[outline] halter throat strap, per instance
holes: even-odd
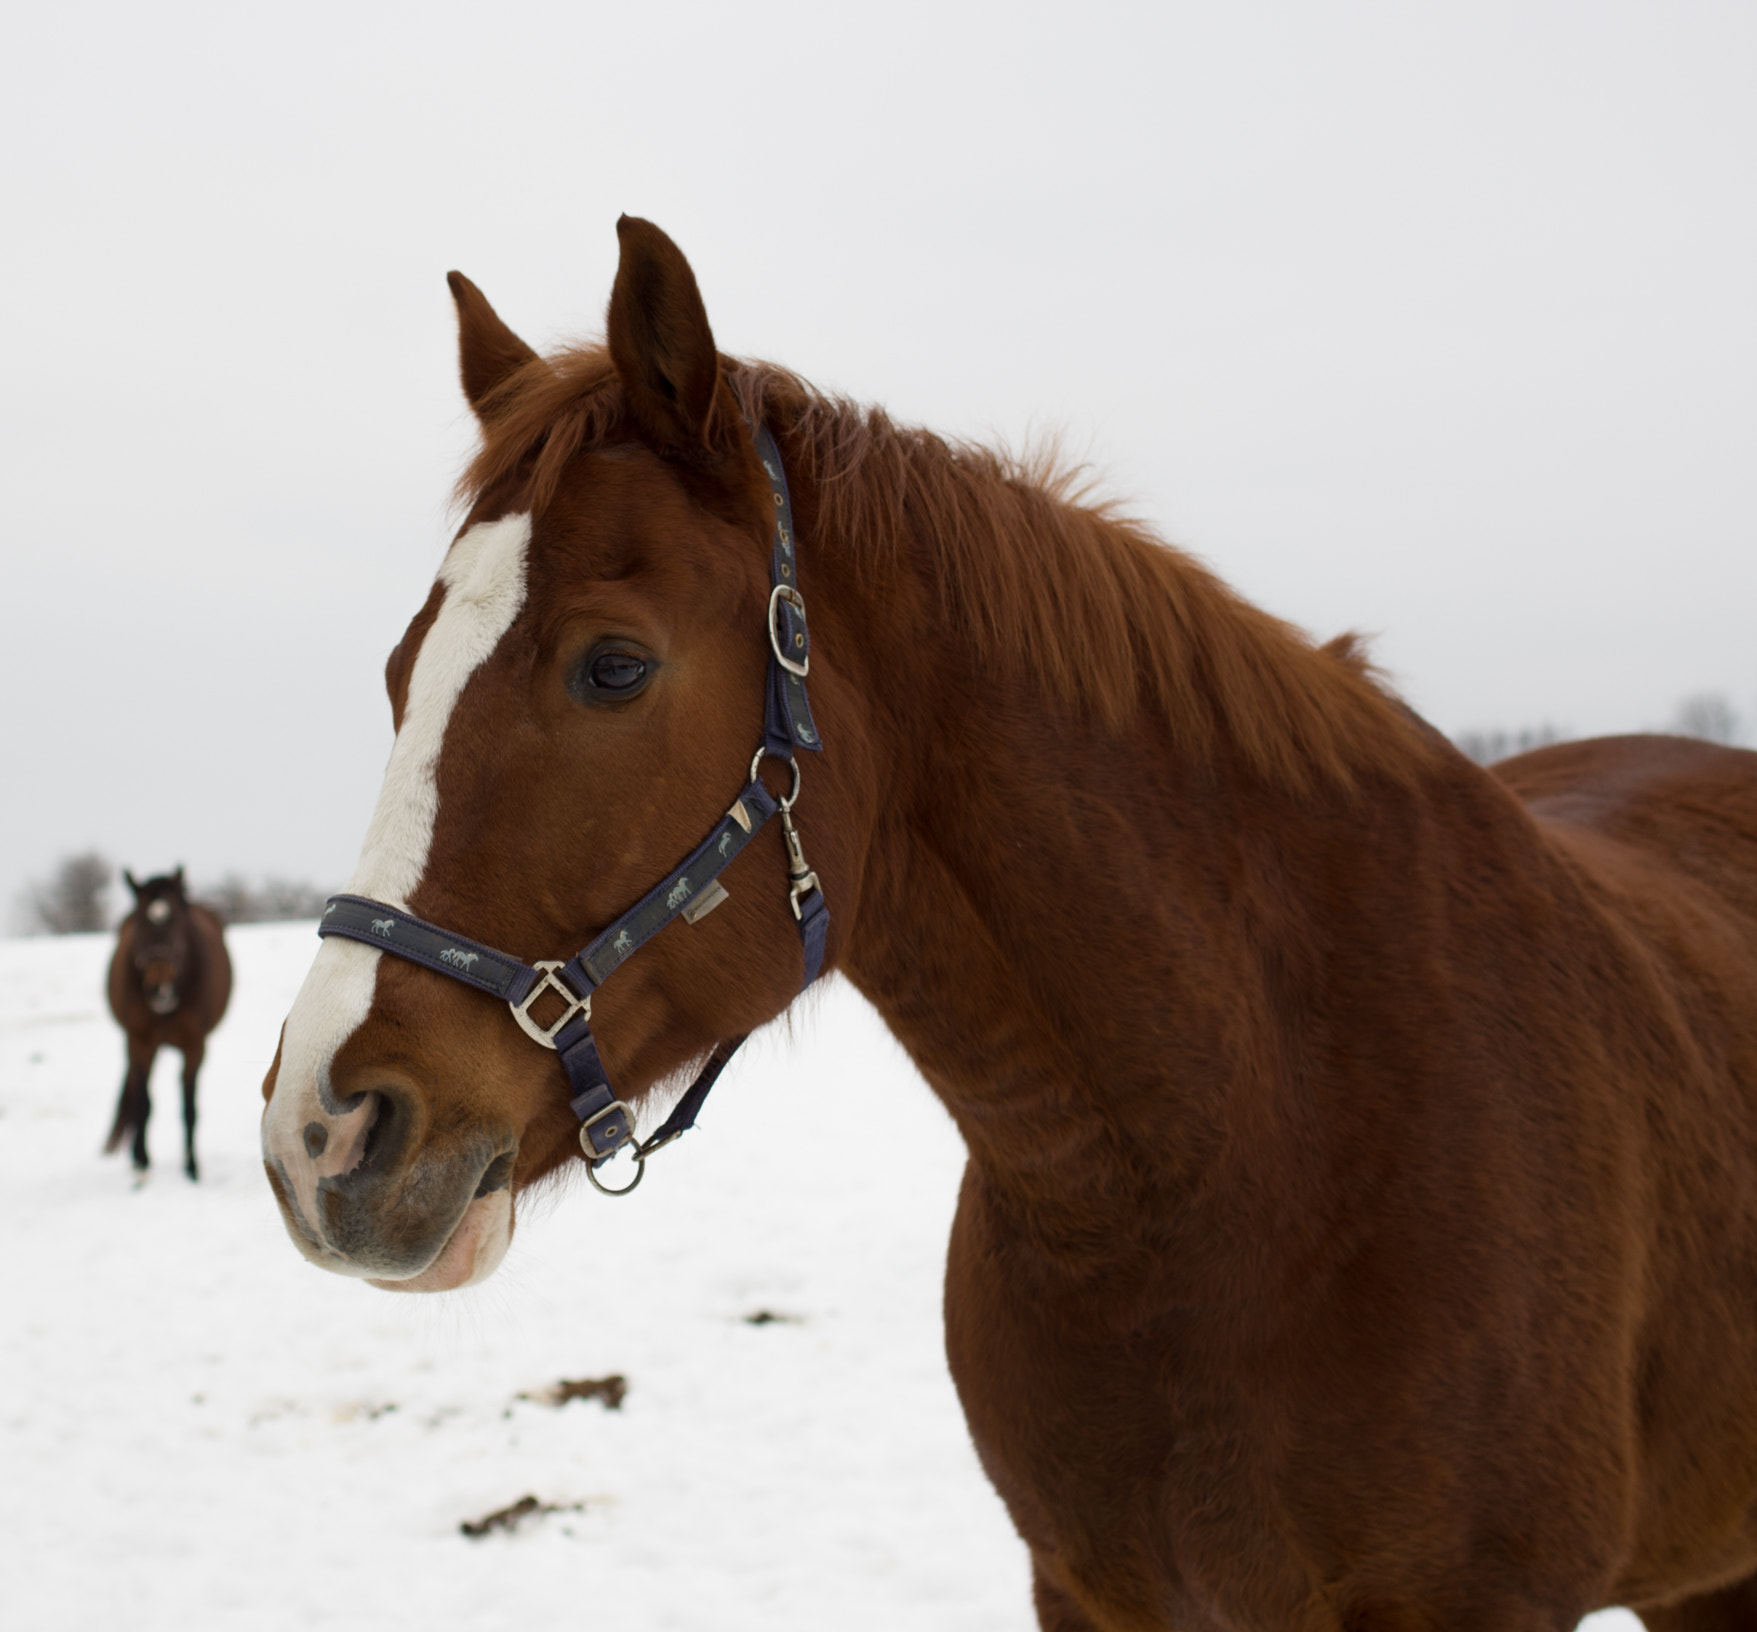
[[[769,480],[774,508],[767,629],[768,657],[762,742],[752,762],[749,783],[698,847],[569,961],[530,963],[372,898],[341,893],[328,899],[318,934],[352,939],[464,983],[508,1003],[515,1019],[533,1040],[557,1053],[567,1079],[592,1182],[608,1194],[625,1194],[641,1181],[645,1158],[691,1128],[709,1091],[747,1034],[722,1041],[659,1129],[645,1141],[635,1142],[632,1113],[611,1088],[590,1025],[592,995],[618,966],[677,917],[697,923],[727,898],[718,878],[762,826],[779,814],[787,849],[790,905],[801,935],[804,991],[822,971],[829,917],[817,875],[806,865],[792,810],[800,789],[797,751],[820,752],[822,746],[805,691],[811,649],[805,606],[797,585],[796,543],[790,497],[778,448],[766,426],[754,427],[755,446]],[[619,1191],[600,1182],[594,1170],[626,1146],[638,1160],[635,1178]],[[760,780],[761,761],[769,756],[785,760],[793,777],[791,793],[777,799]],[[561,1014],[546,1025],[531,1012],[546,994],[563,1005]]]

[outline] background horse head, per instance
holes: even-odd
[[[126,868],[123,875],[135,899],[131,962],[141,991],[153,1015],[163,1017],[177,1010],[188,987],[193,955],[193,939],[190,906],[184,891],[183,871],[180,866],[174,874],[152,878],[142,885]]]
[[[120,926],[107,982],[111,1011],[127,1035],[128,1063],[115,1118],[104,1148],[110,1154],[131,1137],[134,1168],[143,1172],[149,1165],[146,1129],[151,1110],[149,1083],[152,1064],[160,1047],[175,1047],[183,1054],[183,1101],[186,1173],[192,1181],[199,1176],[194,1144],[197,1078],[204,1055],[206,1038],[224,1014],[231,990],[231,968],[220,922],[209,910],[187,899],[182,866],[173,873],[139,881],[125,869],[123,873],[136,903]]]

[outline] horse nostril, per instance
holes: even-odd
[[[495,1158],[485,1170],[474,1194],[478,1199],[505,1187],[510,1183],[516,1152],[507,1152]]]
[[[340,1102],[345,1109],[339,1118],[314,1119],[303,1127],[300,1136],[307,1157],[316,1165],[319,1178],[326,1183],[366,1179],[376,1166],[393,1166],[410,1119],[391,1092],[380,1088],[356,1092]]]
[[[389,1095],[380,1091],[370,1091],[366,1096],[371,1106],[371,1121],[367,1127],[355,1171],[370,1169],[383,1149],[390,1134],[397,1115],[395,1103]]]

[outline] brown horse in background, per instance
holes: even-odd
[[[940,440],[718,352],[688,263],[656,227],[625,219],[606,345],[538,358],[458,276],[463,385],[484,429],[464,526],[385,673],[398,739],[351,888],[366,938],[440,924],[427,968],[334,936],[320,949],[265,1082],[264,1160],[295,1244],[327,1269],[422,1291],[480,1280],[505,1253],[518,1197],[581,1153],[560,1071],[501,1000],[446,977],[460,961],[566,959],[630,911],[718,820],[744,811],[777,626],[768,568],[779,506],[750,427],[772,432],[790,481],[820,754],[786,771],[830,919],[827,960],[876,1005],[955,1119],[970,1151],[946,1269],[947,1353],[978,1452],[1031,1551],[1040,1624],[1054,1632],[1285,1628],[1308,1632],[1562,1632],[1595,1607],[1628,1603],[1665,1632],[1757,1628],[1757,755],[1666,737],[1575,743],[1479,769],[1387,692],[1348,640],[1319,646],[1236,597],[1199,565],[1042,470]],[[796,833],[769,825],[729,865],[711,913],[666,927],[592,996],[602,1067],[631,1099],[784,1010],[801,984],[802,944],[787,906]]]
[[[150,1166],[145,1133],[151,1110],[149,1082],[153,1062],[160,1047],[175,1047],[183,1056],[182,1088],[186,1173],[192,1181],[199,1177],[194,1143],[197,1077],[204,1057],[206,1038],[225,1014],[233,977],[220,921],[210,910],[187,899],[182,868],[139,882],[125,869],[124,876],[135,898],[135,907],[121,923],[107,981],[111,1011],[126,1034],[128,1062],[114,1121],[103,1150],[110,1155],[131,1135],[133,1167],[142,1173]]]

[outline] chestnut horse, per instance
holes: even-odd
[[[138,881],[126,869],[123,875],[135,898],[135,907],[121,923],[107,978],[110,1009],[126,1035],[128,1063],[115,1118],[103,1150],[110,1155],[131,1135],[134,1169],[143,1173],[150,1166],[145,1134],[151,1111],[148,1079],[159,1048],[176,1047],[183,1056],[182,1087],[186,1174],[193,1182],[199,1176],[194,1144],[197,1080],[208,1036],[224,1015],[231,991],[232,971],[219,919],[207,909],[187,899],[182,866],[173,873]]]
[[[804,901],[828,903],[824,957],[876,1005],[954,1118],[969,1148],[944,1288],[947,1353],[978,1453],[1029,1547],[1043,1628],[1550,1629],[1625,1603],[1668,1632],[1757,1626],[1757,755],[1666,737],[1569,743],[1481,770],[1389,694],[1348,639],[1317,647],[1061,477],[816,394],[792,374],[719,355],[690,267],[656,227],[624,218],[606,344],[538,358],[456,273],[463,384],[484,438],[463,485],[469,517],[386,669],[397,740],[355,877],[288,1019],[265,1085],[264,1159],[291,1236],[313,1262],[390,1287],[440,1290],[489,1275],[507,1248],[518,1196],[583,1153],[593,1163],[632,1139],[625,1104],[784,1011],[812,966]],[[809,702],[822,745],[774,725],[810,603]],[[774,565],[795,532],[798,583]],[[745,846],[710,880],[704,855]]]

